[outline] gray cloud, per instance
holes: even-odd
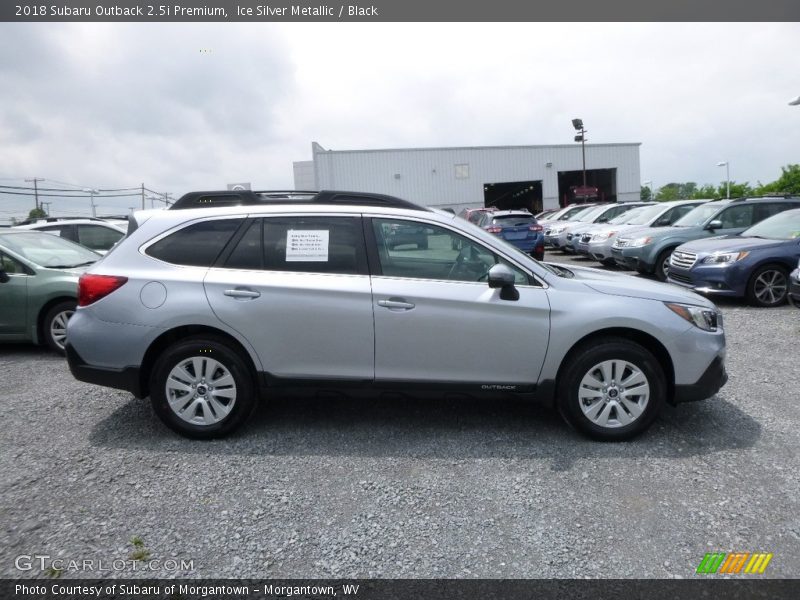
[[[309,158],[312,139],[335,149],[391,147],[571,143],[570,119],[579,115],[586,122],[591,142],[642,142],[642,177],[662,185],[670,181],[717,182],[723,177],[715,162],[729,159],[734,180],[767,181],[778,177],[780,165],[800,161],[800,109],[785,104],[800,92],[800,71],[795,67],[799,24],[203,24],[4,24],[0,29],[0,184],[34,176],[98,187],[140,184],[172,192],[222,186],[229,181],[251,181],[259,187],[291,187],[291,161]],[[0,195],[0,219],[9,208],[33,203]],[[58,201],[65,210],[83,210],[84,200]],[[137,199],[106,200],[112,206],[130,206]]]

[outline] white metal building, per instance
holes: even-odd
[[[347,150],[327,150],[314,141],[312,147],[312,161],[294,162],[294,189],[303,190],[331,189],[382,193],[401,197],[424,205],[454,208],[493,205],[509,207],[509,201],[515,206],[526,206],[536,211],[568,203],[570,187],[583,184],[582,145],[518,146]],[[601,189],[601,198],[610,201],[637,201],[640,197],[639,143],[616,143],[612,144],[585,144],[587,184]]]

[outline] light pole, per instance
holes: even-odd
[[[643,185],[648,186],[648,187],[650,191],[650,200],[653,201],[655,200],[655,196],[653,186],[652,187],[653,182],[652,180],[648,180],[643,182]]]
[[[581,142],[582,148],[583,179],[583,187],[585,188],[587,184],[586,179],[586,171],[585,148],[585,135],[586,131],[581,118],[576,118],[572,120],[573,126],[578,133],[574,138],[574,142]]]
[[[92,217],[96,217],[96,207],[94,203],[94,195],[99,193],[99,190],[91,188],[84,188],[83,191],[90,194],[90,199],[92,211]]]
[[[717,163],[717,166],[720,167],[724,166],[726,169],[726,185],[727,189],[726,198],[730,200],[730,182],[729,165],[729,161],[722,161]]]

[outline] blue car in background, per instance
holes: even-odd
[[[543,228],[530,212],[522,210],[505,210],[484,213],[477,224],[485,230],[503,239],[528,254],[539,260],[544,259],[544,237]]]
[[[694,241],[681,245],[671,255],[668,272],[668,281],[703,293],[723,296],[744,297],[755,306],[768,307],[777,306],[786,302],[790,284],[789,274],[798,264],[800,257],[800,209],[792,209],[772,216],[736,235]]]

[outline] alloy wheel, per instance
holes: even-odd
[[[74,310],[65,310],[56,314],[50,323],[50,334],[53,341],[60,350],[64,350],[66,342],[67,330],[67,322],[74,313]]]
[[[758,275],[754,283],[754,293],[756,298],[762,303],[766,305],[771,305],[781,303],[786,294],[787,288],[787,282],[786,277],[780,270],[767,270]]]
[[[584,415],[595,425],[606,428],[624,427],[636,421],[646,409],[650,396],[650,383],[640,368],[626,360],[606,360],[595,365],[587,371],[580,383],[578,394],[580,407]]]
[[[236,401],[237,391],[235,381],[229,370],[221,363],[207,356],[195,356],[180,361],[169,373],[165,388],[166,398],[170,408],[182,420],[197,425],[212,425],[221,421],[230,413]]]

